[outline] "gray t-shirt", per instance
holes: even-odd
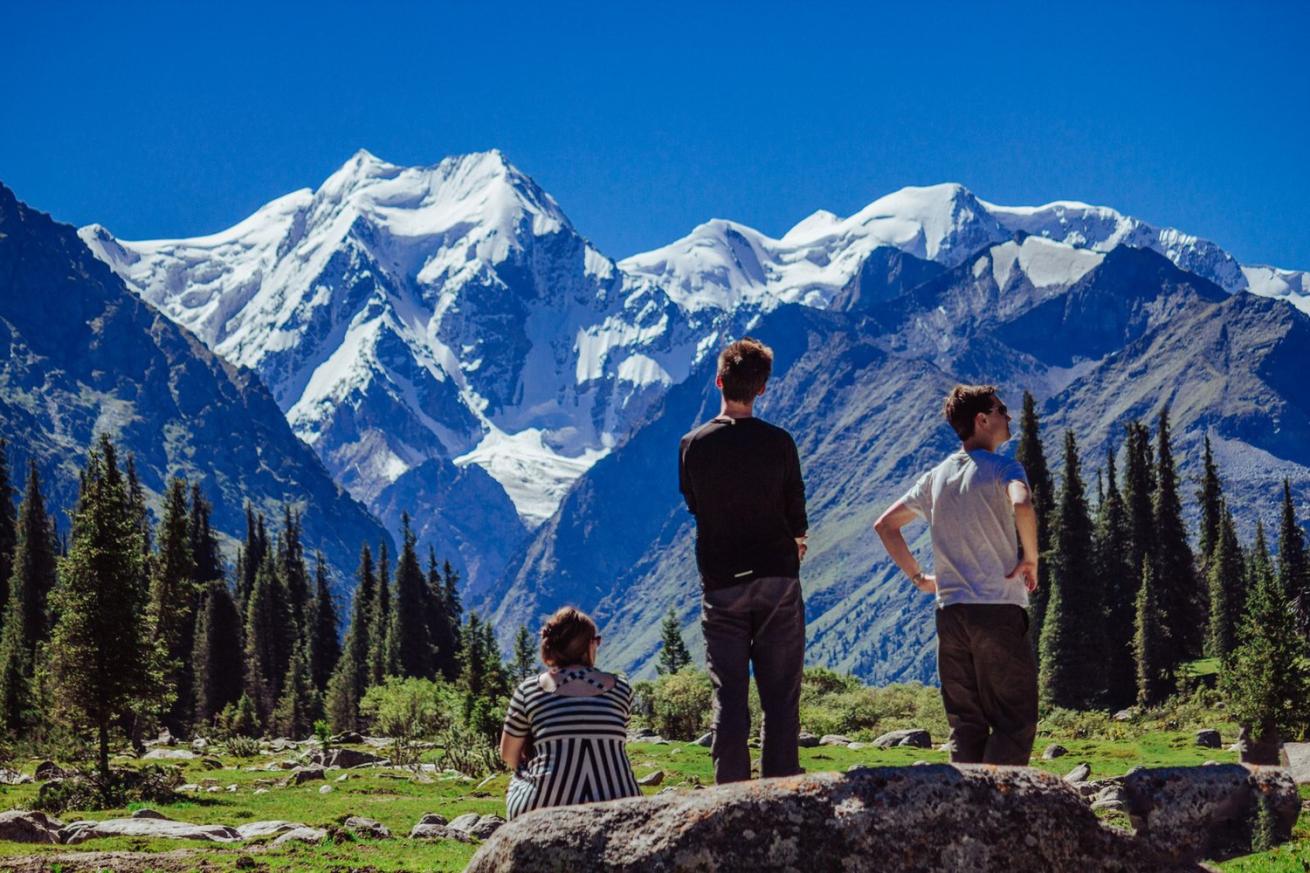
[[[902,499],[909,508],[929,522],[934,555],[934,569],[937,580],[937,605],[941,607],[959,603],[1028,605],[1028,593],[1022,579],[1006,580],[1018,563],[1018,542],[1012,501],[1007,494],[1009,481],[1027,482],[1025,471],[1017,461],[985,450],[960,450],[920,477]]]

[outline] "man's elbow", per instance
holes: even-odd
[[[875,521],[873,526],[875,531],[880,537],[884,539],[889,535],[899,529],[899,525],[896,524],[889,514],[884,514]]]

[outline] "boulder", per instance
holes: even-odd
[[[7,785],[19,785],[32,783],[34,781],[32,777],[15,770],[4,768],[0,768],[0,784]]]
[[[1230,765],[1137,769],[1123,779],[1127,810],[1136,833],[1150,844],[1155,852],[1177,862],[1192,862],[1203,858],[1219,860],[1250,852],[1252,831],[1265,809],[1275,843],[1281,843],[1289,837],[1301,808],[1296,786],[1286,771]]]
[[[1115,712],[1112,716],[1112,720],[1118,722],[1126,722],[1131,720],[1136,716],[1137,712],[1135,708],[1129,707]]]
[[[1286,759],[1286,763],[1289,774],[1295,783],[1299,785],[1310,784],[1310,743],[1284,743],[1283,748],[1283,755]]]
[[[813,748],[818,746],[820,742],[820,738],[808,732],[802,731],[798,737],[798,746],[801,748]],[[708,737],[712,737],[712,734],[707,734]],[[709,745],[708,742],[703,745]]]
[[[663,781],[665,774],[663,770],[655,770],[655,771],[638,779],[637,784],[643,787],[652,787],[660,785]]]
[[[453,840],[465,843],[474,843],[474,837],[465,831],[452,828],[446,825],[435,823],[420,823],[414,826],[409,835],[411,839],[434,840]]]
[[[853,741],[849,738],[841,735],[824,735],[819,741],[820,745],[848,746]]]
[[[932,748],[931,736],[927,730],[919,729],[895,730],[884,734],[873,740],[873,745],[882,749],[897,747]]]
[[[319,793],[322,795],[328,794],[333,792],[334,790],[333,786],[329,784],[325,784],[319,788]]]
[[[1212,729],[1203,729],[1196,732],[1194,741],[1196,746],[1206,748],[1218,749],[1222,746],[1220,734],[1218,730]]]
[[[45,813],[37,811],[10,810],[0,813],[0,840],[25,843],[56,844],[60,842],[59,833],[63,825],[60,821],[48,817]]]
[[[224,765],[220,759],[209,757],[201,758],[201,765],[207,769],[210,770],[222,769]]]
[[[468,834],[475,838],[484,840],[490,838],[498,829],[506,824],[506,820],[496,815],[482,815],[474,825],[466,831]]]
[[[100,821],[80,821],[71,823],[60,831],[61,841],[68,844],[76,844],[97,838],[120,836],[171,839],[190,839],[222,843],[236,842],[242,839],[236,829],[223,825],[203,825],[160,819],[117,818]]]
[[[202,737],[192,740],[191,747],[193,751],[199,754],[204,754],[208,749],[210,744],[208,740]]]
[[[474,856],[465,873],[589,870],[670,872],[677,870],[867,870],[943,873],[965,870],[1005,870],[1011,873],[1064,870],[1088,873],[1178,873],[1202,869],[1194,865],[1161,864],[1144,842],[1127,833],[1103,826],[1074,789],[1052,775],[1034,769],[939,765],[917,767],[862,768],[848,774],[820,773],[719,786],[704,790],[529,812],[499,829]]]
[[[306,827],[304,823],[281,820],[267,820],[247,823],[236,827],[238,834],[245,840],[263,837],[276,836]]]
[[[467,832],[478,823],[481,816],[476,813],[465,813],[457,817],[449,822],[449,827],[462,831]]]
[[[1057,743],[1052,743],[1046,747],[1042,754],[1043,760],[1053,760],[1068,754],[1068,749]]]
[[[324,767],[333,767],[345,769],[387,764],[387,759],[369,752],[342,748],[334,748],[324,752],[320,751],[312,753],[309,760]]]
[[[169,820],[168,817],[157,811],[149,808],[142,808],[133,811],[130,817],[134,819]]]
[[[694,744],[700,746],[709,748],[712,744],[714,735],[712,732],[706,733],[694,741]]]
[[[181,749],[161,747],[156,747],[149,750],[146,754],[141,757],[146,760],[189,760],[198,757],[195,753],[187,749]]]
[[[418,825],[440,825],[444,826],[449,824],[448,819],[444,816],[434,813],[426,813],[419,819]]]
[[[384,839],[392,837],[389,828],[377,821],[369,818],[358,816],[350,816],[343,821],[342,826],[356,836],[374,839]]]
[[[320,781],[325,779],[325,775],[324,770],[320,767],[307,767],[294,769],[284,782],[284,786],[301,785],[314,780]]]
[[[39,781],[47,781],[53,779],[60,779],[65,778],[70,774],[52,761],[47,760],[38,764],[34,772],[34,778]]]
[[[317,844],[326,839],[328,835],[326,829],[304,826],[285,832],[272,841],[271,845],[277,847],[292,843],[298,843]]]
[[[363,742],[363,736],[357,732],[349,731],[335,735],[329,739],[332,744],[359,744]]]
[[[1073,784],[1086,782],[1091,774],[1091,768],[1089,764],[1085,762],[1077,766],[1064,777],[1065,782]]]

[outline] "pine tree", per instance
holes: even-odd
[[[149,563],[152,551],[151,524],[144,489],[140,482],[136,467],[134,454],[129,453],[126,460],[125,469],[131,513],[140,532],[143,555],[146,561],[146,572],[142,578],[147,581],[149,577]]]
[[[369,686],[382,684],[386,676],[395,671],[388,657],[388,640],[391,615],[391,589],[389,551],[386,541],[379,544],[376,598],[370,619]]]
[[[475,612],[470,614],[461,634],[465,644],[462,648],[461,670],[459,676],[459,685],[466,693],[470,701],[479,697],[495,699],[508,693],[509,677],[504,667],[491,625],[485,622]]]
[[[410,526],[409,516],[406,512],[402,517],[402,550],[397,564],[395,587],[388,630],[388,661],[396,676],[429,678],[433,673],[432,647],[427,628],[425,591],[426,583],[416,553],[415,538]]]
[[[247,603],[244,627],[244,661],[245,691],[254,704],[262,725],[268,725],[274,708],[280,696],[281,679],[286,673],[283,656],[288,627],[284,601],[284,588],[281,581],[277,562],[272,554],[266,553],[257,574]]]
[[[325,558],[320,551],[316,556],[315,585],[315,596],[312,610],[308,638],[308,654],[311,680],[318,691],[325,692],[333,670],[341,654],[341,646],[338,637],[338,616],[328,582]]]
[[[17,520],[13,499],[13,489],[9,471],[6,441],[0,437],[0,624],[4,619],[8,600],[9,582],[13,567],[13,562],[17,541]]]
[[[1198,548],[1202,561],[1208,561],[1210,554],[1218,543],[1222,533],[1223,513],[1221,505],[1223,497],[1221,484],[1213,457],[1210,440],[1208,434],[1204,437],[1203,450],[1203,469],[1201,486],[1196,495],[1200,509],[1200,526]]]
[[[53,594],[58,620],[51,637],[49,664],[50,683],[55,706],[75,724],[88,722],[96,727],[100,784],[108,786],[109,732],[112,723],[146,706],[166,704],[169,693],[162,683],[163,650],[153,642],[146,620],[143,535],[133,499],[117,467],[114,450],[107,436],[102,435],[99,446],[90,452],[83,489],[74,515],[70,550],[60,565],[60,581]]]
[[[195,570],[191,555],[186,483],[179,477],[170,482],[158,536],[158,552],[153,562],[149,598],[149,618],[156,638],[168,658],[166,680],[176,691],[175,703],[165,717],[165,722],[173,734],[182,734],[191,723],[194,697],[191,655],[193,651],[197,587],[193,581]]]
[[[1201,656],[1206,626],[1206,597],[1198,578],[1179,499],[1177,474],[1173,462],[1170,436],[1169,413],[1165,407],[1158,418],[1156,488],[1153,501],[1154,519],[1154,576],[1171,643],[1161,667],[1174,674],[1184,661]]]
[[[1139,579],[1130,562],[1130,533],[1126,509],[1118,485],[1114,447],[1110,446],[1107,451],[1104,495],[1098,505],[1096,528],[1096,570],[1104,588],[1104,619],[1106,704],[1115,710],[1135,702],[1137,685],[1133,642],[1135,615],[1134,609]]]
[[[30,689],[36,662],[36,651],[48,636],[48,601],[56,582],[56,562],[54,545],[35,462],[30,462],[25,493],[20,509],[3,628],[0,632],[0,727],[16,731],[28,720],[28,710],[31,705]]]
[[[358,706],[370,684],[371,675],[369,657],[371,648],[370,631],[370,620],[375,607],[376,580],[370,549],[365,544],[361,551],[360,565],[357,571],[357,583],[353,598],[351,616],[342,651],[329,682],[326,705],[331,726],[336,731],[356,730],[360,727]]]
[[[264,524],[262,514],[257,516],[251,504],[247,502],[245,507],[246,523],[246,537],[240,552],[240,571],[237,575],[237,583],[236,598],[238,606],[244,615],[250,593],[253,589],[256,575],[263,561],[266,544],[264,537]]]
[[[1147,427],[1138,422],[1130,422],[1127,426],[1123,494],[1128,530],[1128,561],[1133,570],[1132,588],[1135,596],[1140,584],[1140,569],[1144,560],[1153,560],[1154,548],[1154,517],[1153,496],[1155,488],[1154,460]]]
[[[533,636],[526,627],[521,625],[515,637],[514,652],[512,664],[512,673],[514,682],[520,682],[532,676],[538,672],[538,647],[535,643]]]
[[[232,594],[224,580],[216,579],[205,583],[198,613],[191,661],[194,673],[194,719],[198,726],[212,726],[216,718],[230,705],[238,701],[243,693],[242,621]]]
[[[302,527],[300,515],[288,504],[284,504],[282,533],[279,542],[278,555],[280,566],[280,576],[285,586],[287,610],[294,631],[287,636],[292,643],[302,639],[307,628],[311,592],[302,542]],[[286,656],[289,664],[290,653]]]
[[[305,738],[311,731],[315,720],[321,716],[322,702],[310,678],[308,657],[305,647],[301,645],[296,647],[282,683],[282,694],[273,715],[272,723],[276,732],[281,735],[293,738]]]
[[[1245,569],[1232,515],[1221,502],[1221,523],[1208,560],[1207,579],[1210,602],[1206,654],[1211,657],[1227,658],[1236,645],[1236,632],[1244,604]]]
[[[1045,620],[1041,628],[1039,689],[1045,705],[1076,709],[1090,708],[1102,703],[1106,688],[1104,635],[1100,619],[1104,610],[1100,576],[1097,571],[1092,528],[1085,497],[1076,442],[1072,431],[1066,431],[1064,445],[1064,477],[1051,527],[1052,540],[1047,563],[1049,592]]]
[[[1297,521],[1289,481],[1284,478],[1280,519],[1278,567],[1278,581],[1294,611],[1302,634],[1310,633],[1310,557],[1307,553],[1304,533]]]
[[[676,673],[691,662],[690,654],[681,635],[681,626],[675,609],[671,606],[663,621],[661,628],[662,646],[656,668],[659,675],[670,675]]]
[[[448,561],[444,562],[441,577],[436,576],[435,555],[430,553],[429,586],[440,601],[439,620],[433,619],[433,639],[436,650],[436,666],[441,676],[452,682],[458,678],[461,662],[461,628],[463,620],[463,611],[458,590],[459,575]]]
[[[1164,615],[1160,607],[1154,571],[1150,561],[1144,560],[1141,571],[1141,584],[1137,595],[1134,645],[1137,679],[1137,703],[1142,706],[1152,706],[1161,702],[1175,690],[1176,677],[1171,668],[1176,660],[1167,654],[1172,642],[1169,638]]]
[[[1050,522],[1055,503],[1055,488],[1045,457],[1034,399],[1030,393],[1024,391],[1021,421],[1021,432],[1015,455],[1016,459],[1023,467],[1028,478],[1033,507],[1037,518],[1039,552],[1050,548]],[[1029,609],[1033,628],[1040,629],[1043,623],[1048,595],[1047,586],[1041,585],[1030,596]],[[1033,633],[1034,647],[1040,657],[1038,642],[1039,633]]]
[[[219,544],[211,526],[212,507],[203,496],[198,482],[192,484],[190,494],[190,512],[188,520],[188,536],[190,550],[194,567],[194,579],[199,583],[205,583],[224,577],[224,569]]]
[[[1310,652],[1296,625],[1296,619],[1286,589],[1272,568],[1263,540],[1263,529],[1258,527],[1256,544],[1252,558],[1253,579],[1238,633],[1239,641],[1221,675],[1221,689],[1227,698],[1229,712],[1233,719],[1251,732],[1257,741],[1283,736],[1291,737],[1304,730],[1310,717]]]

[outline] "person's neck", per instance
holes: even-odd
[[[989,438],[975,436],[963,441],[962,449],[967,452],[980,450],[994,453],[999,444],[993,444]]]
[[[753,417],[753,403],[748,404],[724,399],[721,406],[720,417],[726,416],[735,419],[743,419]]]

